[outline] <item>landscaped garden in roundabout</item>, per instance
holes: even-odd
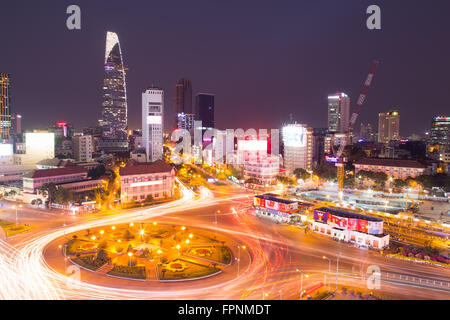
[[[230,239],[202,229],[181,226],[152,223],[134,223],[128,224],[111,225],[82,231],[69,235],[66,242],[60,246],[63,251],[72,262],[84,269],[114,277],[139,280],[178,281],[199,279],[217,274],[232,263],[232,252],[227,245]]]

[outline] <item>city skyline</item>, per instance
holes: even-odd
[[[45,53],[45,45],[36,48],[40,57],[37,74],[47,79],[41,83],[32,75],[27,74],[27,53],[12,56],[12,52],[21,52],[20,32],[26,32],[17,26],[18,37],[5,34],[10,46],[0,64],[0,69],[13,75],[13,109],[23,115],[23,128],[29,129],[41,124],[44,115],[33,115],[32,110],[38,108],[52,115],[51,122],[59,120],[69,121],[80,127],[94,124],[94,108],[102,102],[98,89],[101,83],[102,71],[99,66],[102,53],[102,44],[106,30],[111,30],[119,34],[130,70],[128,75],[129,97],[129,128],[138,128],[140,121],[140,92],[150,83],[154,83],[169,93],[179,77],[186,77],[193,82],[193,96],[198,92],[210,92],[216,95],[216,127],[267,127],[276,128],[286,121],[286,114],[292,113],[297,121],[316,127],[324,127],[326,123],[327,95],[331,92],[347,92],[353,102],[352,110],[370,63],[375,58],[380,59],[380,66],[360,120],[376,125],[377,113],[393,108],[402,113],[402,136],[424,132],[430,125],[433,117],[445,113],[445,106],[439,102],[444,98],[445,66],[449,64],[444,54],[449,45],[440,41],[445,28],[432,29],[434,36],[425,40],[420,35],[432,28],[425,23],[418,26],[407,23],[425,10],[429,21],[443,23],[440,18],[448,4],[436,3],[432,8],[419,4],[411,4],[407,15],[402,13],[400,5],[380,2],[384,9],[384,30],[371,33],[363,26],[365,4],[348,5],[348,0],[340,6],[328,1],[326,6],[288,3],[274,11],[275,21],[265,26],[266,19],[273,8],[266,3],[262,3],[255,16],[247,16],[251,5],[239,5],[239,15],[235,18],[241,32],[233,25],[223,29],[211,23],[212,19],[222,19],[217,12],[231,13],[232,5],[205,5],[196,15],[206,16],[204,21],[189,25],[181,31],[175,27],[184,22],[178,15],[167,20],[170,8],[163,5],[159,8],[160,17],[151,23],[131,26],[117,20],[119,14],[131,18],[139,18],[142,13],[133,8],[122,13],[123,4],[111,1],[111,15],[107,17],[100,14],[101,6],[81,1],[84,19],[81,31],[70,32],[63,26],[57,28],[58,17],[57,12],[63,4],[47,9],[44,20],[34,20],[29,16],[33,11],[34,3],[27,6],[24,11],[13,4],[7,4],[11,14],[7,18],[30,18],[32,23],[43,23],[41,28],[49,33],[42,41],[52,44],[55,38],[61,43],[53,47],[56,58],[49,59]],[[330,45],[352,47],[350,57],[343,52],[316,55],[312,53]],[[432,57],[426,51],[426,46],[441,47],[432,54],[435,65],[424,68],[413,61]],[[75,67],[64,69],[75,90],[68,91],[61,79],[62,59]],[[324,25],[307,20],[307,13],[330,18]],[[165,119],[172,119],[173,96],[167,94],[165,103],[168,107]],[[353,18],[351,23],[343,24],[337,20],[342,14]],[[248,110],[237,120],[232,114],[244,109]],[[171,37],[178,39],[176,46],[166,41]],[[176,26],[169,26],[174,18],[181,19]],[[275,115],[269,113],[274,107],[281,112]],[[423,106],[428,104],[437,106],[432,110]],[[45,92],[44,84],[55,89]],[[89,117],[81,116],[79,110],[87,112]],[[210,46],[203,45],[202,38],[209,41]],[[203,30],[204,23],[210,25],[210,30]],[[256,34],[255,26],[264,28]],[[258,126],[255,120],[254,113],[258,113]],[[285,17],[282,24],[277,14]],[[401,21],[393,26],[393,18]],[[357,41],[362,41],[363,46],[356,46]],[[158,42],[166,45],[154,47]],[[322,111],[310,113],[310,109]],[[149,38],[153,41],[141,41]]]

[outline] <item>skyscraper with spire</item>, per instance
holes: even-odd
[[[106,45],[104,65],[103,97],[102,108],[102,117],[100,121],[103,131],[104,138],[121,139],[127,138],[127,103],[126,82],[125,78],[126,74],[119,39],[116,33],[108,31],[106,37]]]

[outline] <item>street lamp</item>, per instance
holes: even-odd
[[[300,285],[300,300],[302,299],[303,295],[303,273],[304,275],[303,271],[302,271],[298,269],[295,270],[300,273],[301,278]],[[310,276],[307,274],[305,274],[305,278],[307,278]]]
[[[325,260],[325,259],[328,260],[329,264],[329,274],[328,278],[329,282],[329,291],[331,291],[331,260],[325,256],[321,257]]]
[[[131,268],[131,258],[133,255],[134,254],[130,251],[129,253],[128,251],[129,261],[129,265]]]

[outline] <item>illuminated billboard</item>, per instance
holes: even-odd
[[[3,157],[12,156],[13,154],[13,145],[11,144],[0,144],[0,156]]]
[[[147,124],[162,124],[162,117],[160,116],[147,116]]]
[[[260,151],[267,152],[268,146],[267,148],[268,142],[267,140],[239,140],[238,143],[238,150],[241,151]]]
[[[306,146],[307,138],[307,131],[305,127],[300,125],[289,125],[282,128],[283,142],[285,146],[290,147],[304,147]]]

